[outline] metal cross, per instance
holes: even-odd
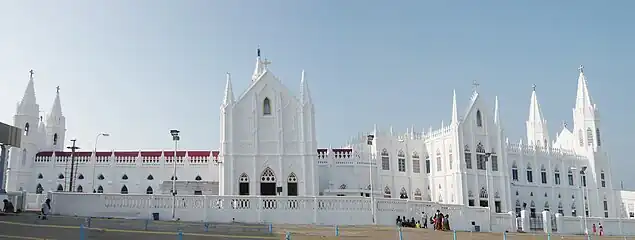
[[[56,88],[56,93],[58,93],[59,95],[60,88],[58,85]]]
[[[271,61],[269,61],[269,60],[265,58],[262,63],[263,64],[265,69],[267,68],[270,63],[271,65]]]
[[[536,89],[536,85],[534,83],[532,86],[533,91],[537,90]]]
[[[475,80],[474,80],[472,84],[474,92],[475,91],[477,90],[477,89],[480,84]]]
[[[32,79],[34,74],[35,73],[33,69],[32,69],[29,71],[30,75],[31,80]]]
[[[578,69],[580,73],[583,73],[584,69],[584,66],[582,65],[580,65]]]

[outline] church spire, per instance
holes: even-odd
[[[27,113],[29,110],[33,110],[32,108],[37,105],[35,93],[34,82],[34,76],[35,72],[32,68],[29,72],[29,81],[26,88],[22,99],[18,107],[18,111],[23,114]],[[39,109],[35,109],[35,111],[39,111]]]
[[[305,72],[306,71],[302,70],[301,83],[301,90],[300,95],[302,104],[312,104],[312,100],[310,92],[308,85],[307,79],[305,77]]]
[[[253,75],[252,76],[252,81],[254,81],[258,80],[263,73],[267,71],[267,66],[272,63],[266,59],[262,59],[261,56],[261,51],[260,47],[258,47],[257,52],[257,59],[256,64]]]
[[[58,85],[56,88],[56,96],[53,103],[52,108],[49,114],[48,120],[49,122],[54,121],[57,119],[58,119],[63,116],[61,107],[60,92],[60,88]],[[60,121],[58,120],[57,120],[58,122]]]
[[[452,115],[451,124],[458,124],[458,114],[457,105],[456,92],[457,91],[453,90],[453,94],[452,109]]]
[[[530,102],[529,117],[526,124],[527,130],[527,135],[528,143],[531,145],[545,146],[549,141],[547,126],[547,123],[543,116],[537,97],[536,92],[536,85],[532,85],[532,93]]]
[[[228,71],[226,74],[226,85],[224,93],[224,97],[223,104],[225,106],[227,106],[233,103],[234,102],[234,98],[231,80],[231,75]]]
[[[595,106],[592,101],[588,88],[587,84],[588,85],[584,72],[584,68],[581,64],[579,68],[578,67],[579,72],[578,85],[576,99],[575,109],[579,109],[584,111],[586,113],[587,110],[595,110]]]
[[[494,118],[494,123],[500,126],[500,112],[498,96],[495,96],[495,101]]]

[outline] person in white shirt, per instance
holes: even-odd
[[[46,220],[48,215],[49,215],[51,211],[51,207],[50,204],[51,200],[50,199],[46,199],[46,201],[42,204],[41,213],[42,214],[41,217],[42,220]]]

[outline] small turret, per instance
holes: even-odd
[[[456,92],[457,91],[453,90],[453,94],[452,109],[452,113],[451,124],[454,125],[458,124],[458,114],[457,105]]]
[[[234,103],[234,97],[231,80],[231,75],[230,73],[226,73],[226,85],[224,93],[223,106],[228,106]]]
[[[65,127],[65,118],[62,112],[60,96],[60,89],[59,85],[56,89],[56,96],[50,112],[47,118],[46,126],[47,130],[48,145],[51,150],[60,151],[64,151],[64,144],[66,128]]]
[[[300,96],[302,105],[310,105],[312,104],[312,100],[310,91],[308,85],[307,79],[305,77],[305,72],[303,69],[302,73],[301,82],[301,87]]]
[[[531,145],[542,146],[547,147],[549,142],[550,142],[547,127],[547,123],[543,116],[537,97],[536,92],[536,87],[537,86],[533,85],[532,96],[531,94],[529,117],[526,123],[528,144]]]

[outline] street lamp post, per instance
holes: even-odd
[[[175,129],[171,130],[170,129],[170,133],[174,142],[174,149],[173,166],[172,187],[173,202],[172,209],[172,220],[175,220],[176,202],[176,198],[177,192],[176,188],[177,168],[176,159],[177,161],[177,155],[178,141],[180,140],[180,136],[179,135],[180,131]]]
[[[73,192],[73,186],[74,174],[77,169],[78,166],[75,166],[75,153],[77,149],[79,149],[80,148],[76,146],[76,139],[71,139],[72,145],[67,147],[69,149],[71,149],[71,169],[70,175],[69,186],[67,190],[69,192]]]
[[[96,182],[96,178],[95,173],[96,175],[96,171],[97,155],[96,157],[97,145],[98,141],[101,136],[107,137],[111,135],[107,133],[100,133],[96,136],[94,144],[94,149],[93,153],[95,161],[93,163],[93,168],[92,179],[93,177],[92,183],[93,193],[96,193],[95,182]]]
[[[374,139],[374,135],[370,134],[367,137],[367,144],[369,148],[369,178],[370,196],[371,208],[372,220],[373,224],[376,224],[376,218],[375,209],[373,185],[373,177],[372,172],[373,174],[372,168],[374,167],[372,163],[372,144]]]
[[[587,166],[582,166],[579,172],[580,174],[580,188],[582,195],[582,204],[584,228],[584,234],[588,236],[587,212],[587,201],[585,198],[586,181],[584,180],[587,180],[583,178],[587,169]],[[577,169],[574,167],[569,168],[573,171]]]

